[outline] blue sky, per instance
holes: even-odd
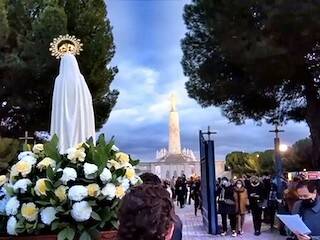
[[[188,98],[184,85],[187,79],[183,74],[180,62],[182,57],[180,42],[186,31],[182,17],[184,5],[190,0],[107,0],[108,15],[113,27],[114,40],[116,47],[116,53],[111,64],[118,66],[119,70],[111,87],[121,91],[117,104],[111,113],[109,120],[100,131],[104,133],[109,137],[115,136],[118,147],[143,161],[150,161],[154,159],[156,150],[167,146],[168,132],[169,95],[175,91],[178,99],[178,109],[180,114],[181,136],[182,145],[193,150],[198,155],[198,133],[200,129],[206,129],[208,125],[219,133],[215,136],[216,152],[216,159],[223,159],[227,153],[237,150],[246,151],[262,150],[273,147],[273,134],[267,132],[273,128],[265,123],[261,127],[249,120],[245,125],[237,126],[223,117],[219,108],[202,108],[192,99]],[[309,129],[305,123],[296,124],[291,122],[282,128],[286,131],[281,136],[282,143],[293,144],[296,140],[309,136]]]

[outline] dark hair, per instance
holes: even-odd
[[[303,180],[299,182],[298,183],[296,187],[296,189],[300,189],[301,188],[306,187],[310,193],[314,193],[313,192],[318,189],[317,188],[316,184],[313,181]]]
[[[120,224],[118,231],[118,240],[164,240],[167,233],[174,218],[173,205],[169,193],[160,185],[146,184],[142,184],[132,188],[124,197],[121,202],[118,215]]]
[[[143,183],[150,184],[158,185],[159,184],[160,186],[161,182],[160,178],[156,175],[152,173],[147,172],[142,174],[141,173],[140,177],[143,182]]]

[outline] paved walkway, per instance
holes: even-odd
[[[254,236],[253,232],[253,228],[252,219],[251,215],[246,216],[246,219],[244,227],[244,234],[240,235],[235,238],[230,236],[230,234],[224,237],[220,236],[216,236],[207,234],[202,224],[202,218],[199,211],[197,218],[194,214],[193,205],[186,205],[186,207],[182,209],[176,207],[176,212],[182,220],[183,224],[183,240],[195,240],[199,239],[203,240],[216,239],[226,240],[243,239],[249,240],[253,239],[270,240],[283,240],[287,238],[279,235],[278,231],[272,232],[269,230],[268,226],[264,225],[263,224],[261,236]]]

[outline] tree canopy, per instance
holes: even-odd
[[[49,44],[55,37],[67,33],[81,39],[84,51],[77,57],[80,69],[86,80],[92,95],[97,129],[101,128],[107,119],[117,99],[118,91],[109,89],[118,68],[108,66],[115,52],[111,25],[107,17],[106,6],[104,0],[26,0],[2,0],[0,4],[0,113],[0,136],[16,137],[26,130],[32,132],[36,130],[49,130],[49,125],[51,109],[51,99],[55,78],[58,74],[59,62],[51,56],[48,50]]]
[[[320,84],[319,70],[320,60],[320,0],[283,0],[279,1],[271,0],[246,0],[242,1],[232,0],[193,0],[191,4],[185,5],[184,18],[188,31],[182,42],[183,57],[182,64],[185,75],[189,77],[186,86],[189,96],[197,100],[203,107],[212,106],[219,106],[228,119],[238,124],[244,123],[247,118],[257,121],[265,120],[270,123],[291,121],[306,121],[310,129],[313,146],[313,167],[317,169],[320,165]]]
[[[232,171],[233,174],[240,176],[244,174],[255,174],[261,176],[265,174],[274,174],[274,150],[265,150],[267,151],[249,153],[245,152],[237,151],[232,152],[226,155],[226,165],[228,169]]]

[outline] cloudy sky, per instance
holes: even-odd
[[[180,63],[182,56],[180,42],[186,31],[182,17],[184,5],[190,0],[107,0],[108,13],[113,29],[116,52],[112,65],[118,66],[119,71],[111,87],[119,90],[120,94],[117,105],[112,112],[108,121],[100,132],[105,133],[108,137],[115,136],[118,147],[143,161],[150,161],[154,159],[156,150],[167,146],[168,136],[169,95],[175,91],[178,99],[178,109],[180,114],[181,136],[182,145],[193,150],[198,155],[198,133],[200,129],[206,129],[208,125],[219,133],[215,136],[216,152],[216,159],[224,159],[226,154],[234,150],[249,151],[262,150],[273,147],[273,134],[267,132],[273,128],[266,124],[259,126],[249,120],[245,125],[237,126],[223,117],[219,108],[202,108],[192,99],[188,98],[184,85],[187,80],[183,73]],[[282,143],[293,144],[296,140],[309,136],[309,131],[305,123],[298,124],[290,123],[282,127],[285,131],[281,138]]]

